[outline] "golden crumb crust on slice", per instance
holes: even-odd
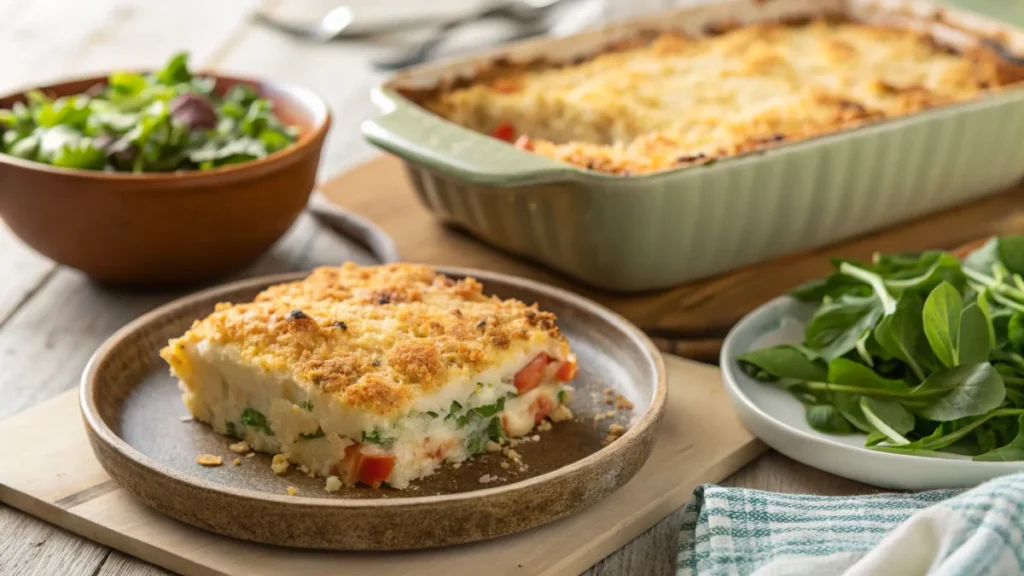
[[[285,373],[301,385],[313,387],[321,393],[331,395],[347,405],[387,415],[405,409],[414,399],[443,387],[447,382],[462,381],[540,347],[560,352],[563,359],[569,356],[568,343],[555,324],[555,315],[519,301],[483,295],[483,285],[473,278],[451,279],[426,266],[406,263],[364,267],[349,262],[339,267],[319,267],[303,280],[269,287],[248,303],[220,303],[212,314],[195,322],[183,336],[172,340],[160,353],[177,376],[185,378],[185,346],[204,343],[237,349],[239,360],[267,372]]]
[[[621,174],[644,173],[700,163],[797,140],[801,140],[931,108],[977,98],[986,91],[1024,80],[1024,69],[1011,64],[986,47],[973,47],[957,52],[936,42],[931,35],[920,31],[875,24],[823,19],[801,24],[775,23],[723,28],[714,36],[688,37],[678,32],[666,32],[649,41],[625,42],[584,61],[562,66],[547,64],[502,64],[460,87],[408,93],[428,109],[455,123],[515,142],[519,148],[593,170]]]

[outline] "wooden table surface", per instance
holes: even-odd
[[[83,75],[117,68],[155,67],[175,50],[190,49],[194,65],[282,79],[305,85],[327,99],[336,116],[323,161],[321,177],[329,177],[372,157],[374,152],[360,139],[358,124],[372,112],[367,90],[383,77],[371,69],[367,60],[379,47],[349,44],[315,45],[292,40],[251,23],[250,14],[259,8],[283,16],[319,15],[336,3],[326,0],[262,2],[255,0],[176,0],[0,0],[0,93],[67,75]],[[57,265],[25,248],[0,222],[0,418],[8,417],[76,385],[84,364],[98,344],[124,323],[181,293],[136,294],[104,290],[87,281],[80,273]],[[0,505],[0,574],[58,574],[63,575],[166,574],[164,570]],[[348,260],[371,263],[369,256],[305,215],[267,255],[240,276],[301,269]],[[873,492],[873,488],[808,468],[771,451],[729,478],[725,484],[786,492],[842,494]],[[680,515],[678,511],[590,570],[588,574],[673,574]],[[426,4],[412,0],[350,2],[365,13]],[[471,0],[434,0],[428,4],[439,12],[463,9]],[[1000,0],[959,0],[987,4],[998,12]],[[503,28],[482,30],[484,36],[506,32]],[[2,463],[27,467],[31,462]]]

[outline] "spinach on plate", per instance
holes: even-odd
[[[739,358],[740,366],[755,379],[776,385],[792,394],[805,406],[807,423],[814,429],[829,434],[866,433],[866,446],[873,450],[925,456],[968,457],[981,461],[1024,460],[1024,236],[994,238],[961,261],[947,252],[934,251],[912,254],[878,255],[869,263],[834,260],[835,273],[791,291],[792,297],[818,305],[807,325],[802,343],[781,345],[750,351]]]

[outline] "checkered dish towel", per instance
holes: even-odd
[[[697,488],[693,502],[685,510],[678,556],[678,576],[698,574],[775,576],[796,574],[866,576],[934,574],[944,576],[1024,574],[1024,472],[990,481],[968,491],[945,490],[906,494],[885,494],[851,497],[828,497],[783,494],[708,485]]]

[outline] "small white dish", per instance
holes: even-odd
[[[790,394],[770,384],[757,381],[746,375],[737,363],[737,358],[748,351],[775,344],[798,343],[802,340],[802,327],[814,310],[814,306],[802,303],[788,296],[782,296],[767,303],[746,316],[731,330],[724,342],[720,358],[724,385],[742,422],[755,435],[771,447],[785,455],[804,464],[850,479],[891,489],[912,490],[971,487],[998,476],[1024,471],[1024,462],[976,462],[958,457],[942,458],[900,455],[870,450],[864,447],[865,435],[857,434],[843,436],[822,434],[807,425],[803,406]]]

